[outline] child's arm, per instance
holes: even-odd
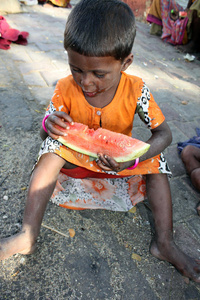
[[[171,131],[166,121],[163,122],[163,123],[154,129],[151,130],[152,135],[150,139],[146,142],[150,144],[151,145],[148,151],[144,155],[140,157],[140,162],[146,160],[159,154],[168,146],[169,146],[172,140],[172,136]],[[99,159],[97,163],[102,169],[106,171],[110,171],[112,170],[118,172],[119,172],[131,166],[133,166],[135,161],[130,161],[122,163],[117,162],[111,157],[106,156],[106,158],[103,154],[99,154]]]
[[[60,136],[61,136],[65,135],[62,130],[61,130],[56,126],[59,126],[63,128],[63,129],[67,129],[67,123],[73,123],[73,121],[71,117],[66,113],[61,111],[56,111],[51,114],[48,117],[45,122],[45,126],[47,131],[46,133],[42,126],[40,130],[40,135],[43,140],[46,139],[46,138],[48,135],[54,139],[56,139]]]
[[[143,161],[155,156],[159,154],[171,144],[172,140],[172,134],[170,129],[166,121],[164,121],[164,122],[154,129],[151,130],[152,135],[148,141],[145,141],[151,145],[148,151],[141,157],[140,156],[140,161]]]

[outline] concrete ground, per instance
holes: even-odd
[[[80,211],[66,210],[49,203],[43,222],[36,252],[30,256],[16,255],[0,263],[0,299],[30,299],[51,300],[74,299],[111,299],[136,300],[163,299],[189,300],[200,299],[200,285],[184,278],[169,263],[159,261],[148,252],[151,239],[151,225],[152,217],[147,202],[137,206],[135,211],[124,213],[105,211]],[[0,50],[0,108],[1,112],[0,123],[1,140],[0,145],[1,176],[0,181],[1,196],[0,207],[0,236],[5,237],[18,231],[21,225],[25,197],[32,167],[35,161],[41,142],[38,134],[44,114],[44,109],[52,96],[57,80],[69,74],[66,54],[63,48],[63,31],[70,9],[36,6],[26,8],[26,12],[19,14],[11,14],[5,16],[10,26],[30,33],[27,47],[12,43],[9,51]],[[165,115],[173,134],[173,142],[165,152],[173,174],[170,180],[173,200],[174,235],[176,242],[182,250],[195,257],[200,258],[200,220],[194,208],[200,199],[200,195],[192,186],[177,152],[177,143],[188,139],[196,135],[195,128],[200,126],[200,61],[189,62],[184,59],[184,55],[171,45],[163,43],[159,37],[150,36],[148,24],[137,23],[137,35],[134,47],[134,61],[128,72],[143,77]],[[137,118],[134,124],[134,136],[146,140],[149,134]],[[69,229],[75,229],[75,236],[70,238]]]

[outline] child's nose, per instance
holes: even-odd
[[[81,84],[84,88],[85,87],[92,85],[92,75],[89,73],[83,73],[81,77]]]

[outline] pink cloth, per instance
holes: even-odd
[[[163,25],[163,33],[161,37],[164,41],[168,42],[174,45],[180,45],[182,44],[188,20],[187,16],[186,18],[179,20],[181,19],[176,20],[175,22],[169,18],[167,22]]]
[[[183,19],[178,19],[174,22],[170,17],[170,13],[172,9],[176,11],[183,11],[184,9],[174,0],[160,0],[162,20],[163,30],[163,32],[161,38],[165,41],[170,43],[174,45],[178,45],[182,44],[184,35],[186,28],[188,20],[188,18],[187,17]]]
[[[6,20],[3,16],[0,16],[0,49],[4,49],[5,50],[10,49],[10,46],[11,42],[15,42],[15,43],[23,45],[27,45],[27,38],[29,35],[29,33],[24,31],[22,32],[18,31],[20,30],[10,28]]]
[[[184,36],[186,31],[186,27],[188,22],[188,17],[183,18],[180,18],[175,21],[171,19],[171,10],[178,11],[184,11],[184,9],[175,1],[177,0],[153,0],[153,2],[148,15],[147,16],[147,21],[162,26],[162,33],[161,37],[163,41],[170,43],[174,45],[178,45],[183,43]]]

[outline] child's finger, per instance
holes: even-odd
[[[69,125],[68,123],[73,124],[73,121],[71,117],[65,113],[63,112],[59,112],[55,111],[57,112],[52,113],[47,119],[45,124],[47,124],[46,128],[49,124],[49,128],[51,125],[53,126],[57,125],[61,127],[61,128],[68,129]]]
[[[114,169],[119,169],[120,167],[119,163],[115,161],[112,157],[105,155],[104,156],[104,157],[107,161],[113,170]]]
[[[102,161],[98,160],[97,163],[98,166],[105,171],[112,171],[112,169],[104,164]]]
[[[54,123],[53,123],[49,120],[47,121],[45,125],[48,133],[52,138],[57,139],[60,136],[65,136],[66,134],[66,132],[64,130],[66,128],[61,127],[60,128]],[[61,129],[63,128],[63,130]],[[56,135],[56,138],[55,137]]]
[[[106,158],[103,154],[99,153],[98,156],[100,162],[105,166],[110,167],[110,165]]]
[[[63,121],[65,120],[55,114],[51,114],[53,115],[50,115],[46,121],[47,126],[49,126],[49,127],[57,125],[65,129],[67,128],[67,126],[66,122]]]
[[[107,164],[105,164],[111,168],[111,170],[112,170],[116,172],[119,172],[120,170],[120,164],[113,159],[113,158],[106,155],[104,155],[105,160],[106,158]]]
[[[119,164],[112,158],[106,155],[98,154],[99,159],[98,164],[101,168],[108,171],[112,170],[116,172],[119,171]]]
[[[66,124],[66,122],[71,123],[73,123],[73,120],[67,113],[63,112],[57,112],[59,111],[55,112],[55,115],[58,117]]]

